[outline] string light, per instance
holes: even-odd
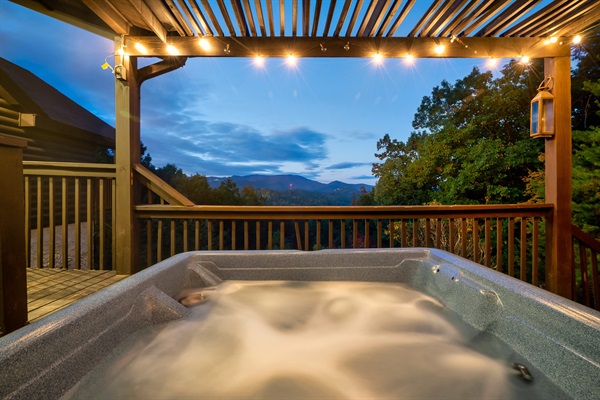
[[[411,54],[409,53],[404,56],[404,62],[409,65],[414,63],[414,56]]]
[[[320,46],[321,52],[325,53],[327,50],[326,46],[325,48],[323,44],[320,44]]]
[[[580,35],[576,35],[573,39],[573,44],[578,44],[582,41],[582,37]]]
[[[259,67],[263,67],[264,65],[264,57],[263,57],[260,55],[255,55],[253,63],[254,61],[255,66]]]
[[[372,55],[373,62],[376,64],[382,64],[383,62],[383,55],[379,53],[376,53]]]
[[[528,56],[524,56],[520,59],[520,63],[526,65],[524,64],[528,64],[530,61],[530,57]]]
[[[210,42],[204,37],[203,37],[199,39],[199,44],[202,49],[206,51],[209,51],[211,48]]]
[[[142,44],[138,42],[136,42],[134,46],[137,51],[143,54],[147,54],[148,52],[146,47]]]
[[[498,59],[491,57],[486,62],[487,67],[492,68],[496,67],[498,63]]]
[[[167,45],[166,49],[169,54],[173,55],[177,55],[179,54],[179,50],[175,47],[172,45]]]
[[[440,44],[434,48],[434,52],[439,55],[442,55],[445,51],[445,46]]]
[[[124,56],[125,54],[125,52],[123,48],[122,47],[117,50],[117,54],[120,56]]]
[[[229,55],[231,53],[230,46],[229,44],[226,44],[226,46],[223,51],[224,51],[225,54]]]
[[[295,55],[293,54],[289,54],[287,57],[286,64],[287,62],[288,66],[292,67],[296,65],[297,59]]]
[[[343,48],[345,51],[349,51],[350,49],[350,44],[348,41],[343,47]]]

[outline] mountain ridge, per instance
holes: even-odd
[[[329,183],[323,183],[312,180],[299,175],[290,174],[276,175],[268,175],[254,174],[252,175],[246,175],[242,176],[236,175],[229,177],[237,186],[241,188],[245,186],[252,185],[254,189],[265,189],[280,192],[284,191],[297,190],[320,193],[343,192],[352,192],[360,193],[361,187],[370,192],[374,186],[366,184],[352,184],[346,183],[336,180]],[[216,188],[224,181],[228,179],[227,177],[207,177],[208,183],[212,188]]]

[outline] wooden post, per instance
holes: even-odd
[[[137,58],[117,55],[115,59],[116,133],[115,156],[116,172],[116,193],[114,206],[116,210],[114,223],[116,228],[116,268],[118,274],[132,274],[140,270],[139,253],[139,225],[134,216],[133,206],[138,203],[139,195],[134,178],[133,163],[138,163],[140,159],[140,85],[137,79]],[[119,37],[115,42],[115,50],[121,49],[121,41]]]
[[[13,331],[27,324],[27,296],[25,234],[30,234],[25,229],[25,204],[22,151],[26,146],[25,140],[0,137],[0,244],[0,328],[5,334]]]
[[[554,205],[553,216],[548,220],[546,236],[546,279],[547,289],[561,296],[572,299],[572,230],[571,208],[572,186],[572,148],[571,125],[571,94],[570,57],[565,57],[545,58],[544,67],[545,76],[552,76],[555,113],[555,137],[546,140],[545,147],[545,188],[546,202]]]

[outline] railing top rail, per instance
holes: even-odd
[[[95,177],[114,178],[116,173],[116,168],[114,164],[88,163],[60,162],[23,161],[23,174],[27,176],[33,175],[40,176],[86,177]]]
[[[336,219],[367,218],[449,218],[469,218],[478,217],[485,218],[508,217],[544,217],[549,215],[554,207],[550,204],[512,204],[508,205],[456,205],[434,206],[200,206],[140,205],[135,207],[136,215],[141,218],[191,218],[196,217],[230,219]]]
[[[579,228],[575,225],[572,225],[572,233],[573,237],[580,241],[585,245],[595,251],[600,253],[600,242],[590,235],[586,233]]]

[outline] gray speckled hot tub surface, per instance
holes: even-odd
[[[461,316],[466,323],[503,341],[569,396],[576,399],[600,399],[600,313],[446,252],[433,249],[363,249],[357,250],[325,250],[316,252],[276,251],[192,252],[177,255],[105,289],[75,304],[0,339],[0,398],[44,399],[60,397],[73,387],[91,370],[132,334],[147,326],[186,317],[188,310],[172,298],[187,288],[211,286],[218,280],[244,280],[361,281],[402,282],[438,299],[448,308]]]

